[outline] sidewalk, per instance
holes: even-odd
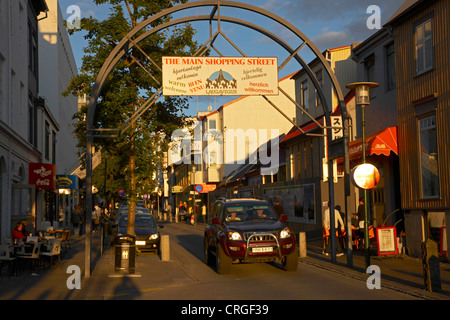
[[[371,256],[369,264],[379,266],[381,274],[381,287],[389,288],[407,293],[417,297],[427,299],[450,300],[450,264],[445,262],[440,262],[441,291],[437,292],[429,292],[424,290],[425,287],[423,275],[423,268],[421,259],[415,258],[405,255],[397,255],[393,256]],[[366,265],[365,256],[360,253],[353,253],[353,267],[348,267],[347,255],[341,256],[336,258],[336,263],[331,263],[331,256],[326,256],[322,253],[322,249],[316,246],[308,245],[306,258],[300,258],[301,262],[306,263],[350,277],[363,281],[367,281],[371,274],[366,273]]]
[[[187,283],[195,281],[178,261],[161,261],[159,256],[153,254],[140,256],[136,259],[136,274],[127,276],[115,277],[114,268],[115,261],[114,250],[107,244],[102,255],[100,255],[100,234],[94,233],[92,239],[91,275],[86,279],[84,269],[84,259],[85,237],[78,239],[71,238],[71,249],[53,270],[41,270],[37,275],[33,275],[26,269],[18,276],[8,277],[5,267],[0,277],[0,300],[97,300],[110,299],[122,296],[127,300],[140,299],[140,293],[156,290],[179,283]],[[379,266],[381,273],[381,286],[404,292],[423,299],[444,300],[450,299],[450,264],[441,262],[441,282],[442,290],[438,292],[428,292],[424,290],[424,285],[421,260],[403,255],[393,257],[371,257],[371,264]],[[337,258],[337,263],[331,263],[331,257],[323,255],[320,248],[313,245],[308,245],[307,252],[307,257],[300,258],[299,269],[300,273],[303,264],[308,264],[337,274],[366,282],[370,275],[365,273],[365,259],[364,255],[353,253],[353,268],[348,268],[346,255]],[[68,269],[69,265],[79,267],[81,272],[81,290],[67,288],[68,284],[73,285],[69,278],[73,275]],[[186,228],[197,228],[203,230],[204,224],[193,226],[185,224]],[[158,277],[153,276],[158,273]]]

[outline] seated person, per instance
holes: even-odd
[[[263,209],[258,209],[256,210],[257,216],[257,218],[266,218],[267,216],[264,211]]]
[[[16,241],[22,240],[24,243],[26,240],[26,236],[22,233],[23,225],[19,222],[20,223],[16,223],[15,229],[12,232],[12,240],[14,241],[18,240]]]
[[[241,220],[240,217],[237,217],[237,213],[235,212],[228,212],[226,217],[226,221],[239,221]]]

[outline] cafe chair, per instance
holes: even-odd
[[[9,245],[0,245],[0,276],[3,265],[4,264],[8,264],[8,276],[11,276],[13,269],[12,267],[15,262],[16,262],[16,258],[12,257],[11,256],[10,248]]]
[[[54,257],[58,257],[58,262],[60,262],[61,244],[61,240],[59,239],[50,239],[53,241],[49,241],[49,251],[47,252],[40,252],[40,256],[47,257],[48,257],[50,261],[49,260],[50,269],[53,265],[53,259]]]
[[[18,255],[18,259],[19,258],[23,261],[30,261],[31,272],[33,273],[34,270],[39,270],[40,252],[40,243],[36,242],[33,246],[33,249],[31,255]],[[37,263],[38,268],[35,268],[35,267]]]

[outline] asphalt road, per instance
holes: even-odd
[[[384,300],[399,300],[414,299],[414,297],[389,289],[368,289],[365,281],[344,276],[300,262],[298,271],[293,273],[285,272],[278,263],[233,264],[231,275],[219,275],[214,268],[206,265],[203,261],[203,233],[201,229],[181,224],[167,224],[161,233],[169,235],[170,241],[170,255],[173,262],[181,266],[185,273],[180,273],[179,278],[175,278],[165,287],[161,287],[142,293],[139,299],[211,300],[306,300],[310,299],[331,300],[347,299]],[[159,259],[155,255],[154,260]]]

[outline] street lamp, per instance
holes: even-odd
[[[365,129],[365,107],[370,104],[370,96],[369,94],[370,88],[375,88],[379,86],[379,84],[374,82],[357,82],[346,85],[348,89],[355,89],[355,104],[361,106],[361,121],[362,143],[362,161],[364,165],[366,162],[366,152]],[[366,261],[366,268],[370,266],[369,242],[368,223],[368,217],[367,194],[367,189],[364,189],[364,245]]]

